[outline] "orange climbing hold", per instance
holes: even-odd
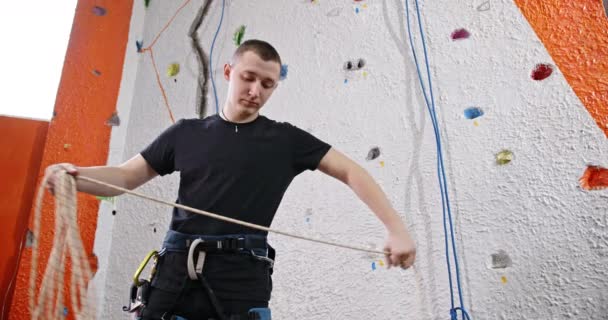
[[[587,190],[594,190],[603,189],[608,187],[608,169],[597,166],[588,166],[588,167],[583,175],[579,180],[581,187]]]

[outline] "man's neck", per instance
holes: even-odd
[[[224,106],[220,112],[220,116],[225,120],[232,123],[247,123],[252,121],[256,119],[259,115],[260,114],[256,112],[255,114],[249,115],[236,112],[231,112],[231,108]]]

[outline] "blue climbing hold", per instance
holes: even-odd
[[[464,114],[465,118],[468,119],[474,119],[479,117],[483,115],[484,113],[480,108],[474,107],[469,108],[465,109]]]

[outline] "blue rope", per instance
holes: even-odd
[[[213,39],[212,42],[210,51],[209,64],[210,76],[212,84],[214,94],[216,110],[216,114],[219,113],[219,106],[218,99],[215,82],[214,79],[212,62],[213,52],[214,47],[216,39],[219,33],[222,23],[224,15],[225,5],[225,0],[223,0],[222,3],[222,9],[220,21],[219,23]]]
[[[459,267],[455,242],[453,224],[446,177],[442,151],[441,136],[438,125],[429,63],[424,32],[421,21],[421,17],[418,0],[415,0],[417,18],[422,42],[430,96],[430,103],[424,83],[417,56],[415,51],[412,34],[410,26],[410,17],[408,0],[405,0],[406,15],[408,32],[410,45],[414,59],[419,80],[424,96],[425,101],[433,126],[436,141],[437,159],[437,173],[441,194],[446,258],[446,262],[448,271],[451,303],[450,315],[452,320],[458,320],[458,311],[460,311],[464,319],[470,319],[463,302]],[[455,307],[454,302],[454,297],[452,275],[450,259],[449,245],[450,241],[453,254],[460,307]],[[450,236],[448,240],[448,230],[446,220],[449,222]]]

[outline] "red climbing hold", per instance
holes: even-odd
[[[551,65],[547,64],[538,64],[532,72],[531,76],[533,80],[537,80],[538,81],[543,80],[547,78],[551,75],[553,71],[553,67]]]
[[[465,29],[458,29],[454,31],[453,31],[451,35],[452,40],[455,40],[466,39],[470,37],[470,33]]]
[[[608,187],[608,169],[597,166],[588,166],[584,174],[579,180],[581,187],[587,190],[596,190],[603,189]]]

